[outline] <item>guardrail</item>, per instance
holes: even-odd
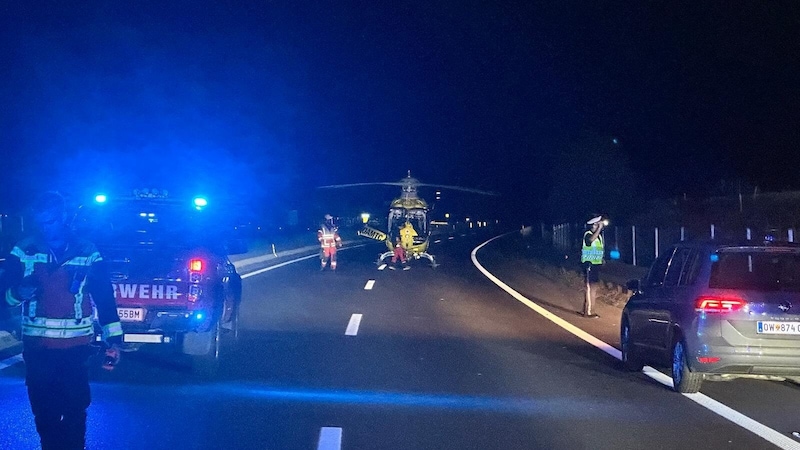
[[[722,228],[709,223],[705,229],[701,228],[682,226],[675,227],[629,226],[608,226],[603,231],[605,241],[606,259],[615,260],[635,266],[649,266],[661,252],[676,242],[693,239],[714,239],[739,241],[752,240],[762,241],[766,239],[796,242],[797,237],[794,228],[762,228],[758,227]],[[580,254],[581,240],[586,230],[585,225],[572,223],[563,223],[550,226],[540,224],[542,240],[560,251],[572,254]]]

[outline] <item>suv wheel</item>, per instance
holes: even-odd
[[[627,319],[624,319],[622,324],[620,336],[621,356],[622,368],[627,371],[636,372],[643,370],[644,365],[635,353],[629,324]]]
[[[676,392],[685,393],[695,393],[699,391],[703,380],[703,373],[691,372],[687,364],[685,344],[682,339],[677,339],[673,345],[672,354],[672,370],[673,388]]]

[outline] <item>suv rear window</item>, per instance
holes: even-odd
[[[711,257],[718,256],[718,260],[712,264],[709,287],[714,288],[772,291],[800,291],[800,253],[792,249],[780,249],[775,251],[770,249],[752,250],[720,251]]]
[[[212,211],[198,211],[186,206],[168,202],[146,201],[127,201],[116,204],[95,205],[81,211],[74,222],[74,226],[77,232],[88,237],[99,246],[131,246],[188,247],[218,245],[227,230],[224,221],[214,215]]]

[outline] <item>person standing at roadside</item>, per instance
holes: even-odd
[[[605,223],[601,216],[596,216],[585,223],[589,228],[584,234],[582,239],[581,262],[583,270],[585,285],[585,289],[583,313],[584,317],[599,317],[593,310],[596,299],[596,295],[599,282],[599,270],[604,261],[604,239],[602,233]]]
[[[112,370],[119,360],[119,348],[123,334],[117,311],[111,280],[102,258],[94,244],[73,236],[69,228],[64,198],[56,192],[47,192],[37,199],[31,209],[37,233],[21,240],[14,246],[3,265],[2,286],[8,307],[22,307],[22,338],[28,395],[42,449],[85,449],[87,409],[91,401],[88,362],[92,352],[91,344],[95,339],[94,325],[95,312],[107,344],[105,369]]]

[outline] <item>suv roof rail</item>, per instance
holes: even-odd
[[[698,239],[681,241],[674,244],[675,245],[696,247],[694,246],[728,247],[741,247],[756,246],[795,247],[800,248],[800,243],[781,240],[753,239],[749,240],[743,239],[738,240],[730,239]]]

